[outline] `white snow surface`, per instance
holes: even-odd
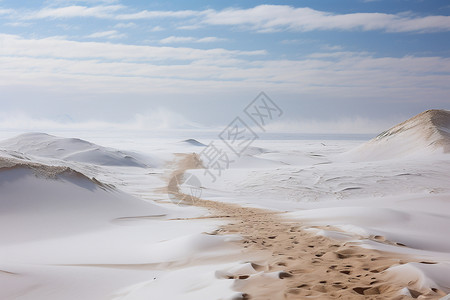
[[[10,167],[0,168],[0,299],[232,299],[237,292],[233,290],[233,281],[224,279],[228,272],[251,272],[247,260],[230,242],[240,236],[219,236],[204,234],[217,228],[219,221],[186,218],[207,215],[207,211],[199,208],[175,205],[158,188],[165,186],[166,164],[174,158],[174,153],[200,153],[211,141],[204,137],[193,136],[183,139],[139,138],[139,142],[129,134],[125,143],[122,137],[81,131],[76,135],[109,147],[99,146],[89,143],[87,149],[97,148],[100,156],[127,152],[111,148],[118,146],[159,162],[154,164],[105,163],[103,157],[81,159],[73,153],[85,152],[84,142],[39,134],[28,134],[0,142],[0,160],[7,161]],[[220,140],[216,140],[232,161],[214,180],[203,169],[190,170],[201,182],[202,198],[287,212],[286,217],[297,219],[306,229],[318,225],[332,225],[332,229],[310,230],[331,238],[358,242],[361,246],[411,255],[436,264],[410,263],[387,270],[394,276],[414,276],[423,287],[436,287],[450,293],[450,243],[447,235],[450,224],[450,156],[446,149],[448,128],[440,112],[432,112],[404,123],[371,141],[319,140],[256,140],[241,157],[236,157]],[[71,168],[50,175],[40,171],[40,164],[62,166]],[[373,236],[383,236],[389,243],[381,242]],[[398,148],[386,145],[403,145],[407,146]],[[201,142],[186,142],[190,138]],[[136,162],[144,162],[135,155]]]

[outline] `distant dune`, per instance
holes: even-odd
[[[135,153],[120,151],[115,149],[103,147],[77,138],[66,138],[58,137],[42,133],[26,133],[10,139],[5,140],[0,142],[0,149],[14,151],[16,155],[24,154],[48,158],[54,158],[63,160],[109,166],[125,166],[148,167],[148,162],[144,160],[141,156]]]
[[[187,140],[183,140],[182,143],[183,143],[195,146],[203,147],[207,146],[206,145],[202,143],[195,139],[185,139]]]
[[[427,110],[383,132],[373,139],[359,147],[346,153],[345,156],[354,160],[379,160],[392,159],[416,155],[426,155],[442,153],[450,153],[450,111],[444,110]]]

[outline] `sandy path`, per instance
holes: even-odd
[[[298,221],[288,220],[280,214],[271,211],[206,200],[179,193],[176,186],[169,186],[168,190],[177,198],[183,200],[184,204],[193,205],[209,209],[212,218],[227,218],[231,221],[211,234],[239,234],[244,238],[239,242],[247,255],[254,253],[255,260],[250,262],[256,273],[228,275],[227,279],[234,280],[234,288],[242,293],[241,299],[373,299],[438,299],[447,294],[435,289],[421,289],[415,281],[406,282],[400,278],[395,278],[383,271],[392,266],[416,260],[374,250],[365,249],[349,242],[338,241],[316,235],[302,227]],[[201,164],[195,155],[180,155],[175,170],[170,177],[178,176],[188,169],[200,168]],[[400,295],[402,289],[412,296]]]

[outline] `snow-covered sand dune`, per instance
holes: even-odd
[[[0,148],[25,154],[40,157],[61,159],[61,160],[87,163],[99,165],[120,166],[127,166],[146,167],[152,164],[150,158],[136,153],[103,147],[78,138],[66,138],[58,137],[42,133],[28,133],[0,142]]]
[[[202,143],[195,139],[185,139],[187,140],[183,140],[181,143],[188,145],[201,147],[205,147],[206,145]]]
[[[344,155],[352,160],[372,160],[393,159],[417,155],[430,155],[450,152],[450,111],[442,110],[428,110],[401,123],[383,132],[370,141]]]
[[[18,161],[0,161],[3,166],[0,172],[0,186],[1,190],[0,199],[0,228],[9,228],[3,232],[0,244],[5,244],[65,236],[98,229],[108,225],[112,220],[126,216],[141,216],[164,215],[167,210],[154,204],[144,202],[88,177],[67,167],[56,167]]]

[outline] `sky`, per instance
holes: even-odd
[[[29,129],[62,126],[78,126],[85,128],[118,124],[127,128],[155,129],[180,128],[218,128],[229,123],[263,90],[284,112],[282,118],[273,125],[272,130],[308,132],[375,133],[427,109],[435,108],[450,109],[450,2],[434,0],[394,0],[200,1],[51,0],[41,1],[0,0],[0,127]]]

